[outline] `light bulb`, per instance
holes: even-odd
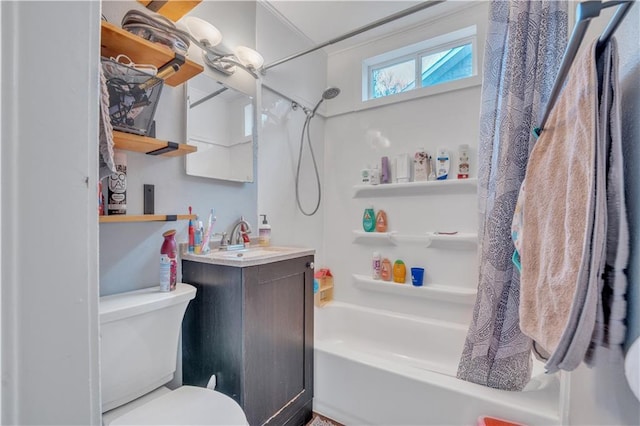
[[[214,26],[205,20],[192,16],[184,17],[184,23],[187,27],[192,37],[203,44],[207,44],[210,46],[215,46],[221,43],[222,39],[222,33]]]
[[[255,50],[245,46],[238,46],[235,50],[235,55],[240,63],[249,68],[258,69],[264,64],[264,60],[262,56]]]

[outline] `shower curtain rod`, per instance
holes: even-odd
[[[299,57],[336,43],[347,39],[380,26],[401,18],[444,2],[447,0],[432,0],[423,2],[378,20],[345,34],[320,44],[308,49],[276,61],[261,68],[262,73],[271,68]]]
[[[601,11],[609,7],[618,6],[617,10],[598,40],[596,48],[596,54],[600,53],[620,24],[635,2],[632,0],[619,0],[604,2],[598,0],[581,2],[576,8],[576,23],[568,44],[545,110],[544,114],[539,126],[533,130],[538,137],[543,130],[550,113],[559,95],[575,57],[583,40],[591,19],[598,17]]]

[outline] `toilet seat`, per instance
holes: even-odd
[[[108,421],[104,416],[103,421],[104,426],[135,425],[159,425],[163,424],[180,425],[249,425],[240,406],[231,398],[219,392],[204,388],[189,386],[183,386],[173,391],[164,392],[158,397],[151,400],[128,411],[124,414]]]

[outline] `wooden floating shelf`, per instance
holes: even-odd
[[[108,58],[111,57],[115,58],[120,54],[126,54],[134,63],[143,64],[151,64],[155,66],[159,69],[172,61],[176,58],[176,54],[169,48],[156,43],[151,42],[135,35],[115,25],[105,21],[101,21],[101,55]],[[203,71],[203,66],[186,58],[185,63],[181,65],[180,70],[166,79],[165,83],[170,86],[178,86]]]
[[[103,216],[99,216],[99,223],[114,223],[137,222],[149,222],[185,220],[195,220],[197,215],[164,215],[149,214],[145,215],[119,215]]]
[[[159,155],[167,157],[172,157],[183,156],[197,151],[197,147],[186,144],[180,144],[137,135],[118,131],[113,131],[114,143],[114,148],[117,149],[143,153],[151,155]]]
[[[352,276],[356,287],[365,290],[390,294],[403,295],[413,297],[417,297],[449,302],[472,305],[475,301],[476,297],[476,290],[472,289],[450,286],[434,284],[425,284],[422,286],[414,286],[409,282],[404,284],[380,280],[375,280],[365,275],[353,274]]]
[[[399,196],[408,196],[430,194],[471,193],[475,193],[477,189],[477,178],[471,178],[467,179],[453,179],[438,181],[428,181],[371,185],[367,184],[354,185],[354,191],[353,198],[372,197]]]
[[[167,0],[163,1],[155,0],[157,1],[147,0],[138,0],[138,2],[142,4],[152,11],[160,14],[175,22],[191,10],[201,2],[201,0]]]

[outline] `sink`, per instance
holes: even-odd
[[[204,255],[196,255],[186,253],[182,255],[183,259],[230,266],[238,266],[242,267],[263,264],[307,255],[314,254],[315,250],[311,249],[294,247],[272,246],[262,247],[258,246],[256,247],[251,247],[239,250],[227,251],[214,250]]]

